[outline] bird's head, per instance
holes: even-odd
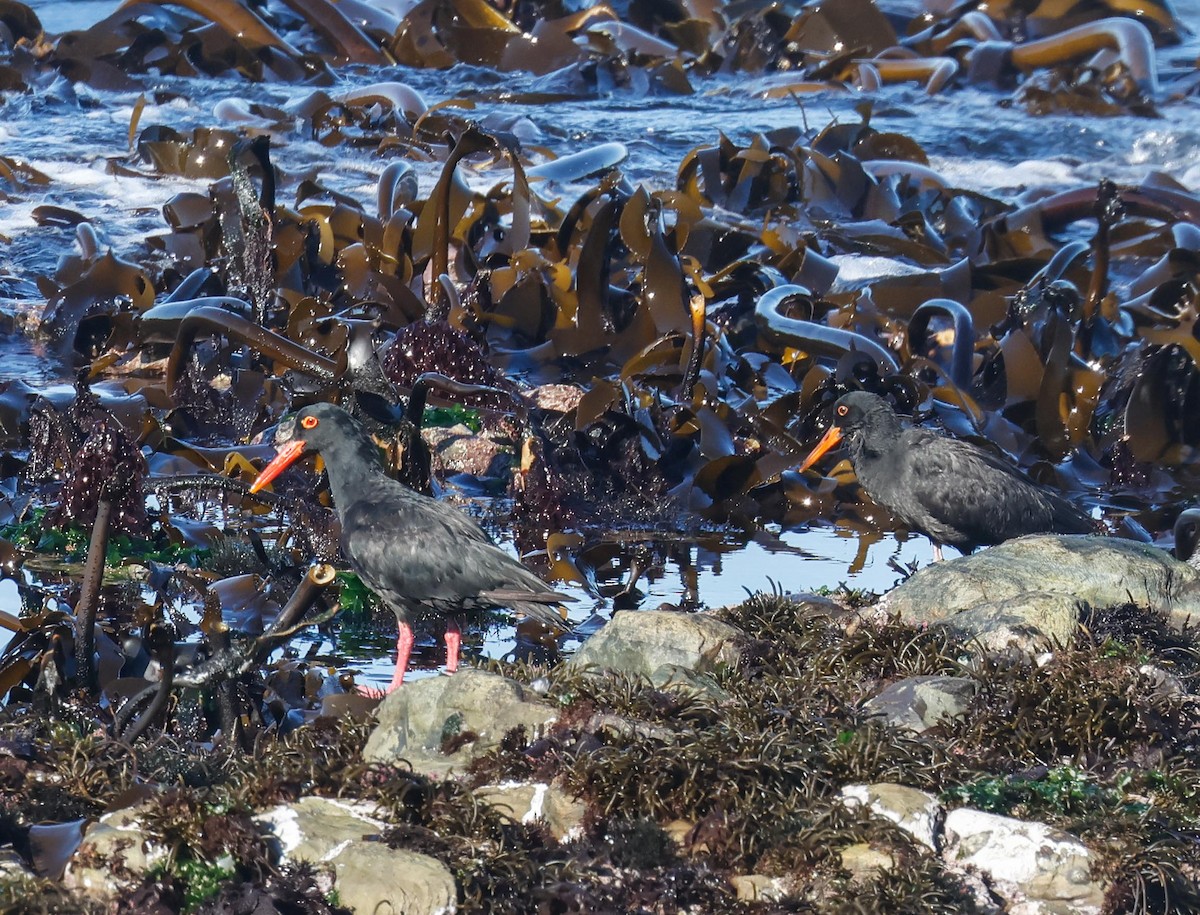
[[[899,423],[890,405],[882,398],[874,394],[856,391],[844,395],[835,402],[833,410],[833,424],[801,464],[800,471],[807,470],[829,451],[844,440],[849,446],[854,454],[860,446],[864,430],[871,425],[882,422],[890,431],[893,427],[898,431]]]
[[[284,418],[278,425],[275,440],[277,454],[263,469],[251,485],[250,492],[256,493],[276,478],[306,451],[320,452],[328,463],[335,460],[335,452],[351,447],[366,437],[362,427],[343,408],[327,403],[318,403],[306,407],[296,413]]]

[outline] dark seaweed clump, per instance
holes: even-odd
[[[457,876],[463,913],[596,912],[837,913],[855,911],[950,913],[982,911],[965,879],[901,830],[838,801],[840,789],[849,783],[896,782],[936,793],[942,801],[1050,823],[1082,837],[1096,853],[1096,873],[1109,883],[1106,911],[1121,912],[1145,899],[1150,911],[1189,911],[1200,902],[1200,772],[1196,760],[1195,649],[1184,648],[1155,615],[1127,607],[1090,614],[1087,628],[1048,663],[1007,655],[976,658],[944,631],[873,622],[832,605],[760,594],[722,614],[747,632],[742,663],[678,687],[659,687],[642,678],[503,664],[503,672],[525,681],[541,680],[561,711],[557,722],[542,736],[517,729],[473,764],[467,780],[430,780],[407,769],[368,765],[360,754],[370,724],[327,717],[243,753],[235,748],[200,756],[186,742],[165,736],[128,745],[60,723],[11,715],[0,731],[6,756],[0,838],[30,853],[29,827],[52,813],[62,820],[97,815],[136,785],[152,788],[142,813],[148,833],[170,850],[170,862],[123,900],[156,911],[223,911],[248,899],[268,900],[280,911],[325,912],[309,878],[279,872],[249,814],[308,795],[363,798],[379,804],[388,844],[437,857]],[[964,716],[919,735],[893,729],[864,713],[861,702],[898,677],[950,673],[977,679],[979,694]],[[510,779],[550,780],[582,798],[588,808],[581,833],[560,845],[541,823],[520,823],[472,796],[472,787]],[[787,892],[771,902],[738,900],[731,878],[748,873],[780,878]],[[861,845],[887,857],[893,865],[866,873],[847,870],[844,858]],[[66,911],[68,897],[56,888],[18,911]]]

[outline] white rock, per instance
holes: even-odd
[[[974,866],[990,876],[995,892],[1006,900],[1013,915],[1059,915],[1098,915],[1103,903],[1104,887],[1090,877],[1091,855],[1087,847],[1076,837],[1041,823],[1023,821],[967,808],[960,808],[949,813],[945,820],[946,859],[954,864]]]
[[[392,848],[377,840],[387,825],[373,817],[373,805],[315,797],[308,797],[256,815],[255,820],[278,839],[282,860],[301,861],[331,869],[334,875],[334,887],[342,904],[355,912],[376,915],[446,915],[456,910],[457,890],[453,876],[443,864],[429,856]]]
[[[865,805],[876,815],[892,821],[922,844],[936,852],[940,847],[940,827],[944,814],[942,806],[933,795],[907,786],[888,783],[879,783],[871,785],[850,785],[843,787],[841,793],[843,801],[847,806]]]
[[[64,877],[64,885],[103,898],[109,898],[138,885],[144,876],[167,859],[169,851],[145,833],[138,817],[141,808],[134,806],[106,814],[88,828],[80,845],[68,863]]]

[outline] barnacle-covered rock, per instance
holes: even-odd
[[[1105,898],[1105,884],[1091,875],[1092,854],[1084,843],[1074,836],[1041,823],[1024,821],[961,807],[948,814],[946,820],[947,856],[951,861],[975,867],[989,875],[1001,897],[1020,911],[1032,913],[1072,912],[1081,915],[1099,915]]]
[[[841,791],[841,797],[848,806],[866,805],[874,814],[894,822],[928,848],[935,851],[940,849],[942,842],[941,830],[945,812],[935,795],[900,784],[878,783],[870,785],[845,785]]]
[[[64,880],[67,886],[81,890],[90,895],[110,898],[137,885],[153,868],[162,866],[169,856],[169,849],[147,832],[141,815],[143,811],[140,805],[107,813],[88,828],[79,847],[68,864]]]
[[[517,822],[524,823],[544,821],[555,839],[561,842],[582,837],[586,815],[586,805],[557,784],[505,782],[497,785],[485,785],[475,789],[474,793],[477,798],[499,809]]]

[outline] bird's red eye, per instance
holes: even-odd
[[[313,416],[306,416],[300,419],[301,426],[305,429],[313,429],[319,424],[319,420]]]
[[[836,408],[837,415],[844,417],[849,413],[847,405],[841,405]]]

